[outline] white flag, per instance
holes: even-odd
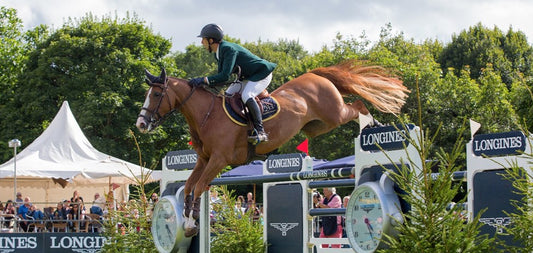
[[[481,124],[477,122],[472,120],[473,119],[468,120],[470,121],[471,138],[472,139],[476,132],[480,129],[481,125]]]
[[[359,113],[359,117],[360,133],[362,132],[362,128],[363,129],[368,125],[373,122],[373,118],[371,114],[370,113],[366,115]]]

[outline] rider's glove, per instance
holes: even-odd
[[[196,78],[190,79],[188,83],[194,87],[197,87],[203,84],[205,84],[205,80],[204,77],[198,77],[200,78]]]

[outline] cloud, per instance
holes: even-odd
[[[187,45],[200,43],[196,37],[203,26],[208,23],[217,23],[223,26],[227,34],[242,41],[277,41],[281,39],[297,40],[309,51],[317,51],[324,45],[331,45],[337,33],[347,36],[358,37],[364,32],[372,42],[378,39],[381,28],[390,22],[394,33],[403,32],[406,37],[421,41],[428,39],[436,39],[446,42],[450,41],[452,36],[480,22],[485,26],[491,28],[496,26],[505,32],[512,26],[514,31],[523,31],[530,40],[533,36],[533,25],[529,13],[533,8],[533,2],[525,0],[473,0],[469,1],[455,0],[365,0],[358,1],[322,0],[293,1],[288,0],[254,1],[244,0],[226,1],[204,0],[160,0],[156,1],[142,0],[94,0],[88,1],[72,0],[25,1],[15,0],[5,0],[4,6],[17,9],[26,29],[30,29],[40,24],[47,24],[59,29],[68,18],[81,18],[89,12],[99,17],[105,15],[125,17],[126,13],[135,14],[156,32],[173,41],[173,51],[184,51]]]

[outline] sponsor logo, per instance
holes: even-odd
[[[0,248],[1,252],[12,252],[16,249],[36,249],[38,245],[38,241],[36,236],[10,236],[6,237],[0,237]]]
[[[295,172],[300,171],[302,166],[303,161],[302,158],[302,154],[294,153],[296,154],[289,154],[273,155],[269,156],[266,162],[267,166],[267,170],[271,173]]]
[[[363,151],[381,151],[381,149],[386,150],[395,150],[402,149],[408,146],[409,130],[413,129],[415,125],[410,124],[406,125],[386,126],[385,127],[367,128],[363,129],[360,136],[360,145]]]
[[[496,233],[503,233],[503,229],[510,224],[511,224],[511,218],[509,217],[495,217],[493,218],[480,218],[479,221],[496,229]]]
[[[295,227],[299,225],[299,223],[270,223],[270,227],[271,226],[275,228],[280,231],[281,231],[282,235],[282,236],[286,236],[288,231]]]
[[[194,150],[181,150],[179,151],[172,151],[168,152],[165,158],[166,165],[168,169],[178,170],[182,170],[192,168],[196,165],[198,157]]]
[[[68,249],[73,249],[71,250],[79,249],[83,249],[83,252],[95,252],[102,247],[106,243],[106,238],[101,236],[66,236],[60,237],[54,236],[50,236],[49,244],[51,249],[61,249],[59,248]],[[81,250],[76,252],[82,252]]]
[[[485,134],[475,135],[473,139],[473,151],[476,156],[494,156],[513,155],[520,154],[521,151],[525,151],[526,139],[523,133],[519,131],[514,131],[510,132],[490,134]]]

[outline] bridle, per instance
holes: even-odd
[[[155,93],[156,97],[158,96],[160,98],[155,109],[151,110],[146,107],[142,107],[140,111],[145,110],[149,115],[149,116],[141,114],[137,117],[142,117],[147,121],[150,126],[154,128],[161,124],[162,122],[176,111],[180,109],[189,99],[197,88],[194,85],[191,90],[184,100],[175,107],[176,108],[172,108],[171,101],[167,91],[168,89],[168,78],[165,78],[164,83],[154,83],[150,80],[146,80],[147,84],[151,87],[156,87],[162,90],[160,94]],[[168,112],[162,116],[160,115],[159,110],[163,101],[166,96],[167,98],[168,106],[173,109]]]
[[[168,79],[166,76],[166,72],[163,68],[159,77],[153,75],[145,69],[146,78],[145,81],[151,87],[156,87],[162,90],[160,94],[155,93],[156,97],[159,96],[159,100],[154,111],[146,107],[141,107],[141,113],[137,116],[143,118],[148,124],[147,128],[150,129],[156,128],[158,126],[167,118],[176,111],[178,110],[191,98],[197,87],[193,85],[188,95],[173,109],[170,99],[167,92],[168,88]],[[161,117],[159,110],[165,96],[167,97],[168,105],[171,110]],[[213,95],[213,99],[210,107],[201,125],[204,125],[212,110],[214,105],[214,99],[217,95],[217,94],[209,90],[207,85],[204,89],[209,92]],[[231,73],[237,74],[236,78],[231,84],[238,82],[242,79],[240,66],[236,65]],[[148,115],[143,115],[142,112],[144,109]]]

